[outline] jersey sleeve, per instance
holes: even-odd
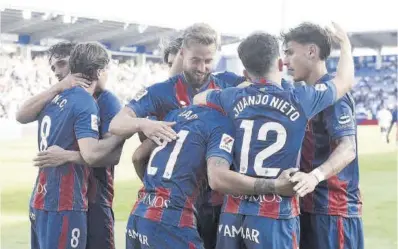
[[[350,104],[349,98],[345,96],[333,105],[325,109],[323,117],[328,132],[332,138],[334,140],[345,136],[356,135],[356,129],[355,118],[353,108],[353,103]]]
[[[220,157],[225,159],[231,164],[233,159],[232,155],[235,136],[235,132],[234,127],[232,121],[225,117],[221,118],[223,119],[218,119],[217,124],[210,132],[210,134],[207,145],[206,160],[211,157]]]
[[[79,103],[75,104],[74,114],[75,116],[74,131],[77,139],[87,138],[89,137],[99,139],[99,125],[98,108],[94,100],[88,98],[84,104]]]
[[[216,73],[215,72],[214,77],[222,81],[223,81],[229,85],[235,87],[237,86],[246,80],[245,77],[241,76],[238,75],[232,72],[224,71],[226,72]]]
[[[164,107],[162,104],[165,102],[164,99],[168,93],[165,93],[163,87],[159,84],[165,84],[163,83],[159,83],[146,88],[144,88],[137,92],[133,99],[126,105],[134,111],[137,117],[143,118],[149,116],[156,116],[158,117],[165,116]]]
[[[119,101],[116,96],[111,93],[106,92],[106,94],[102,95],[100,95],[100,97],[97,102],[99,107],[100,117],[100,130],[101,134],[106,134],[109,130],[109,126],[112,120],[121,109],[121,105]]]
[[[214,90],[208,93],[206,97],[206,105],[223,113],[228,113],[234,101],[236,94],[236,92],[240,89],[238,88],[232,87],[234,88],[230,88],[222,90]]]
[[[324,81],[326,82],[319,83],[313,86],[305,85],[296,86],[293,91],[298,102],[301,106],[307,118],[310,119],[317,114],[322,111],[329,106],[336,102],[336,87],[332,81]]]

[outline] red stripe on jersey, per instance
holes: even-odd
[[[149,206],[147,210],[145,216],[145,218],[147,218],[151,220],[159,222],[161,220],[163,213],[163,208],[161,207],[157,207]],[[158,200],[163,201],[165,204],[168,200],[169,202],[170,194],[170,190],[163,188],[159,188],[161,187],[155,189],[156,193],[155,199],[156,198],[153,203],[157,203]]]
[[[107,191],[106,191],[108,195],[107,196],[107,204],[110,206],[108,207],[112,207],[113,200],[114,194],[114,190],[113,185],[114,181],[112,173],[111,168],[107,168],[106,170],[107,184]]]
[[[180,218],[179,227],[184,227],[188,226],[189,227],[193,227],[194,225],[194,214],[193,209],[194,211],[193,199],[192,197],[188,197],[184,205],[184,207]]]
[[[210,201],[212,206],[219,206],[223,204],[224,195],[221,193],[217,191],[212,190],[210,194],[211,194]]]
[[[88,197],[87,193],[88,191],[88,185],[90,173],[91,172],[89,168],[84,166],[79,166],[83,168],[83,175],[81,193],[81,199],[82,197],[84,207],[88,207]]]
[[[300,212],[299,213],[300,208],[299,210],[299,203],[298,198],[297,196],[293,196],[291,202],[292,211],[291,212],[293,217],[294,217],[298,216]]]
[[[239,198],[234,198],[228,194],[225,207],[225,212],[230,213],[234,213],[234,214],[238,213],[241,201]]]
[[[278,202],[277,201],[278,196],[274,195],[264,195],[265,198],[273,196],[272,197],[272,201],[266,202],[268,201],[263,201],[259,203],[260,205],[258,213],[259,216],[263,216],[276,219],[279,217],[280,203]]]
[[[338,249],[344,249],[345,238],[344,237],[344,231],[343,218],[340,216],[338,216],[337,225],[338,237],[339,245]]]
[[[191,242],[189,242],[189,249],[197,249],[195,245]]]
[[[336,213],[336,210],[337,211],[343,215],[348,215],[348,196],[347,189],[348,183],[345,181],[340,181],[337,176],[332,176],[327,180],[328,196],[328,213]]]
[[[313,129],[313,123],[310,119],[307,123],[306,129],[301,151],[301,155],[300,170],[306,173],[312,172],[313,168],[313,161],[315,158],[315,141]],[[314,209],[314,194],[313,192],[309,194],[302,198],[303,203],[303,207],[305,211],[310,212]]]
[[[114,224],[114,220],[111,218],[108,224],[109,236],[108,238],[110,242],[110,246],[109,249],[115,249],[114,240],[114,227],[113,229]]]
[[[59,239],[58,245],[58,249],[65,249],[67,244],[68,233],[69,223],[68,217],[65,215],[63,218],[61,232]]]
[[[44,204],[46,192],[47,192],[46,187],[46,181],[47,183],[46,175],[44,171],[44,169],[40,170],[38,183],[37,183],[34,196],[33,204],[34,208],[39,209],[44,209]]]
[[[145,194],[145,192],[144,185],[143,188],[142,186],[138,192],[138,197],[132,209],[131,214],[134,214],[135,211],[138,206],[138,205],[140,202],[140,201]]]
[[[183,82],[181,78],[179,78],[175,86],[176,92],[176,97],[178,101],[178,104],[182,107],[190,105],[190,100],[189,95],[188,95],[186,86]]]
[[[59,205],[58,210],[72,210],[73,208],[74,187],[75,183],[74,175],[75,165],[71,164],[67,166],[67,169],[68,173],[62,176],[60,181],[59,200]]]
[[[207,106],[216,110],[220,112],[224,115],[226,115],[226,114],[222,108],[212,103],[208,103],[210,102],[206,103],[206,107]]]
[[[211,81],[208,86],[208,89],[221,89],[215,84],[214,80],[211,80]]]
[[[293,244],[293,248],[291,249],[298,249],[299,247],[298,246],[296,233],[294,231],[292,235]]]

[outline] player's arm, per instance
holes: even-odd
[[[304,196],[313,191],[320,182],[329,178],[339,173],[353,161],[357,157],[356,128],[355,117],[352,106],[354,106],[354,102],[347,96],[342,99],[335,104],[324,111],[323,120],[326,125],[327,131],[331,138],[331,142],[336,145],[336,147],[325,162],[308,174],[303,173],[299,173],[293,176],[291,180],[293,182],[298,182],[295,189],[300,196]]]
[[[112,143],[110,145],[113,149],[109,154],[103,155],[102,160],[95,164],[88,164],[83,158],[79,151],[65,150],[60,147],[55,145],[48,148],[47,150],[39,152],[33,160],[35,166],[43,168],[48,167],[54,167],[63,165],[66,163],[73,163],[98,168],[102,167],[106,167],[116,165],[119,163],[122,150],[123,146],[124,138],[119,137],[119,139],[112,139]],[[111,134],[105,134],[105,135],[103,140],[110,139]]]
[[[132,159],[135,170],[137,175],[141,180],[142,181],[144,177],[145,172],[150,156],[152,152],[156,147],[157,146],[152,140],[148,139],[146,139],[136,150],[133,155]]]
[[[16,120],[22,124],[26,124],[31,122],[36,121],[38,116],[47,103],[49,103],[56,95],[69,88],[73,85],[77,83],[77,81],[81,81],[87,84],[91,84],[92,83],[83,78],[78,74],[74,75],[69,75],[62,80],[43,92],[34,96],[29,99],[21,106],[16,114]]]
[[[355,68],[353,59],[351,43],[347,34],[339,25],[333,23],[335,31],[329,30],[335,40],[339,43],[340,47],[340,56],[339,61],[337,66],[336,75],[332,82],[334,83],[336,90],[336,98],[339,99],[352,89],[355,83]]]
[[[277,179],[272,179],[256,178],[244,175],[230,170],[230,163],[225,159],[221,157],[210,157],[207,161],[208,172],[207,170],[209,184],[212,189],[226,194],[243,195],[278,194],[284,196],[292,196],[295,194],[293,190],[294,183],[289,183],[290,175],[298,170],[293,168],[283,171]]]

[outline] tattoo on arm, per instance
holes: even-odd
[[[257,178],[254,184],[254,192],[258,195],[266,193],[274,193],[275,191],[275,181],[271,180],[264,179],[262,178]]]
[[[230,166],[229,162],[225,159],[220,157],[210,157],[208,161],[208,165],[214,165],[216,167],[224,167],[229,168]],[[210,174],[208,174],[209,182],[212,175]]]
[[[340,138],[335,141],[338,144],[336,148],[329,157],[327,161],[329,165],[331,172],[323,172],[327,177],[328,178],[329,177],[337,174],[343,169],[350,163],[354,160],[357,152],[356,149],[356,142],[355,135],[350,135],[352,136],[345,136]]]

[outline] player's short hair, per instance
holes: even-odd
[[[216,48],[218,48],[220,43],[220,38],[218,34],[210,25],[203,23],[196,23],[189,27],[184,30],[182,37],[183,39],[182,46],[187,47],[194,43],[199,44],[206,45],[206,46],[214,44],[216,45]]]
[[[321,60],[326,60],[329,56],[331,52],[332,43],[332,39],[330,35],[327,30],[318,25],[309,22],[305,22],[285,33],[282,33],[281,36],[285,45],[290,41],[294,41],[301,44],[310,44],[312,43],[318,46],[320,50],[319,56]]]
[[[75,47],[71,53],[69,61],[70,68],[71,74],[77,73],[81,73],[90,80],[98,80],[97,70],[103,69],[110,63],[110,57],[108,51],[104,46],[97,42],[87,42],[85,43],[78,43]]]
[[[267,33],[261,32],[257,32],[250,35],[242,41],[238,47],[238,54],[241,61],[247,71],[251,74],[258,77],[262,77],[269,73],[273,63],[279,56],[279,46],[277,37]]]
[[[63,58],[70,56],[70,55],[73,49],[76,45],[76,43],[68,42],[60,42],[50,47],[48,51],[49,57],[49,61],[53,58],[58,58],[56,59]]]
[[[170,54],[176,55],[180,49],[182,45],[183,39],[182,37],[179,37],[169,42],[167,46],[164,50],[163,55],[164,62],[166,63],[168,62],[168,58]]]

